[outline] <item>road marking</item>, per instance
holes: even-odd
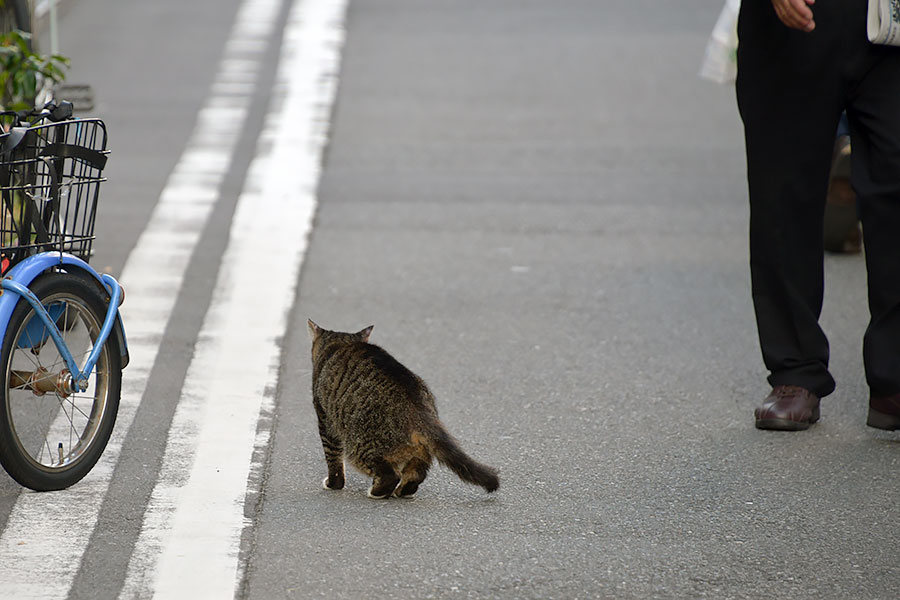
[[[255,70],[246,68],[249,63],[259,65],[279,13],[282,0],[246,0],[239,11],[213,85],[214,93],[201,110],[184,153],[169,178],[147,226],[123,269],[121,280],[128,294],[122,309],[132,362],[124,373],[121,401],[115,431],[100,461],[82,482],[63,492],[40,494],[23,492],[17,500],[0,539],[0,598],[63,598],[68,594],[94,527],[125,438],[144,393],[159,347],[162,335],[183,282],[185,270],[212,209],[219,198],[219,189],[228,168],[251,101]]]
[[[210,306],[205,317],[170,431],[160,476],[152,494],[120,598],[156,596],[160,598],[233,597],[241,576],[239,557],[246,493],[255,448],[268,442],[268,432],[258,435],[260,413],[272,409],[271,391],[276,381],[280,356],[279,339],[284,335],[314,214],[323,149],[336,88],[346,0],[295,0],[285,30],[283,48],[269,113],[231,225],[230,236]]]

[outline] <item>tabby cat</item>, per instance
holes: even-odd
[[[496,470],[476,462],[463,452],[438,419],[434,398],[424,382],[380,347],[367,343],[372,326],[355,333],[332,332],[321,328],[310,320],[308,325],[312,343],[312,391],[328,472],[323,484],[326,489],[340,490],[345,484],[344,458],[374,480],[367,494],[372,498],[411,497],[426,477],[434,456],[463,480],[492,492],[500,486]]]

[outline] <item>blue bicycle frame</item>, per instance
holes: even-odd
[[[128,361],[127,344],[118,309],[122,298],[122,288],[113,277],[107,274],[99,275],[84,261],[72,255],[61,252],[45,252],[27,258],[10,270],[0,284],[3,291],[12,293],[0,295],[0,328],[5,330],[20,296],[30,304],[39,318],[45,332],[52,338],[72,376],[73,386],[77,386],[79,392],[87,389],[89,378],[98,360],[103,347],[109,336],[114,333],[120,342],[123,358],[123,367]],[[109,305],[99,334],[93,343],[93,348],[83,367],[79,367],[64,341],[54,318],[31,291],[28,286],[38,275],[53,266],[59,266],[69,269],[77,269],[89,274],[99,281],[110,295]]]

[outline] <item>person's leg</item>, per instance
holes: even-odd
[[[852,140],[852,183],[857,193],[865,238],[869,293],[870,322],[864,338],[864,357],[867,379],[873,397],[900,394],[900,109],[900,48],[872,46],[870,54],[872,58],[859,67],[866,77],[851,90],[848,111]]]
[[[822,306],[823,286],[823,216],[834,137],[842,107],[841,81],[834,69],[839,45],[835,40],[838,23],[825,12],[817,10],[817,32],[815,36],[786,28],[778,20],[769,2],[743,2],[739,26],[737,94],[740,112],[744,122],[750,202],[750,253],[752,292],[762,353],[771,386],[800,386],[820,398],[834,391],[834,381],[828,370],[829,344],[818,322]]]

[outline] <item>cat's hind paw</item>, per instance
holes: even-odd
[[[369,489],[367,494],[370,498],[377,499],[389,498],[392,495],[400,480],[401,479],[391,472],[389,474],[375,477],[372,484]]]
[[[367,492],[367,497],[374,499],[383,499],[388,498],[392,495],[392,491],[387,491],[389,492],[379,495],[377,495],[373,490],[374,486],[371,486]]]
[[[412,499],[415,495],[419,486],[418,482],[411,481],[402,483],[394,490],[393,495],[398,498],[407,499]]]

